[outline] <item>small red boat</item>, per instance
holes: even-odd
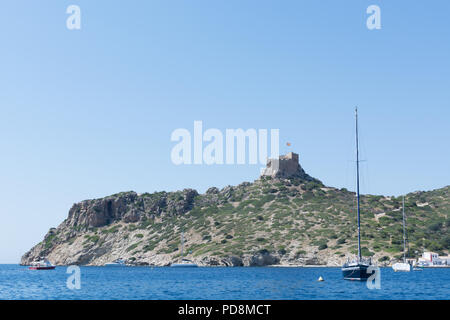
[[[55,269],[55,266],[50,263],[51,262],[46,259],[40,261],[34,262],[33,261],[29,267],[30,270],[51,270]]]

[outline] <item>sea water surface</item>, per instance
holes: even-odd
[[[271,299],[286,299],[291,300],[308,299],[450,299],[450,268],[442,269],[428,269],[407,273],[396,273],[390,268],[381,268],[381,276],[380,289],[368,289],[365,282],[346,281],[342,279],[340,268],[292,268],[260,267],[256,268],[246,267],[236,268],[216,267],[182,268],[157,267],[81,267],[81,289],[70,290],[66,284],[71,274],[66,273],[68,267],[58,267],[54,270],[30,270],[26,267],[15,265],[0,265],[0,299],[63,299],[67,300],[114,299],[139,299],[154,300],[165,299],[169,300],[184,299],[254,299],[258,300]],[[324,282],[317,281],[320,276],[324,278]]]

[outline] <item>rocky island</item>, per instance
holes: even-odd
[[[308,175],[299,164],[297,153],[290,153],[277,159],[269,160],[266,169],[260,177],[252,183],[245,182],[237,186],[228,186],[220,190],[214,187],[201,194],[192,189],[173,192],[161,192],[138,194],[134,192],[123,192],[99,199],[87,200],[74,204],[70,210],[66,219],[56,228],[51,228],[42,241],[22,256],[21,264],[26,265],[44,256],[57,265],[101,265],[122,258],[127,264],[165,266],[180,259],[180,234],[184,231],[186,256],[201,266],[218,266],[313,265],[340,266],[343,261],[356,253],[355,194],[346,190],[326,186],[320,181]],[[428,192],[416,192],[406,195],[406,210],[408,214],[408,236],[410,245],[409,256],[418,256],[425,249],[448,254],[450,247],[450,223],[449,186]],[[381,263],[389,263],[401,258],[402,247],[401,198],[371,195],[365,195],[361,198],[363,254]]]

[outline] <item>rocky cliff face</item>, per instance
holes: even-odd
[[[97,257],[108,253],[115,248],[119,248],[124,236],[123,232],[115,232],[123,225],[140,222],[144,224],[148,221],[153,221],[169,216],[180,216],[191,210],[194,204],[194,198],[199,195],[196,190],[188,189],[178,192],[173,193],[159,192],[161,193],[139,195],[134,192],[125,192],[99,199],[87,200],[74,204],[69,211],[68,218],[57,228],[51,228],[42,242],[37,245],[24,255],[21,260],[21,264],[27,264],[41,257],[49,257],[53,263],[62,264],[88,264],[94,261]],[[104,241],[97,243],[97,237],[91,238],[81,236],[89,234],[99,229],[105,236]],[[86,245],[86,239],[90,239],[91,243],[98,244],[93,246]],[[111,225],[113,229],[104,229]]]
[[[180,260],[180,233],[184,231],[186,257],[201,265],[246,266],[281,265],[339,265],[348,257],[356,253],[354,194],[346,190],[326,187],[319,181],[308,176],[299,165],[294,173],[290,171],[288,177],[264,176],[252,183],[246,183],[221,189],[211,188],[203,195],[191,189],[175,192],[163,192],[139,194],[132,192],[125,192],[99,199],[87,200],[73,205],[66,220],[57,227],[50,229],[45,238],[22,257],[21,264],[25,265],[44,256],[57,265],[101,265],[121,258],[130,264],[163,266]],[[411,252],[421,252],[425,249],[441,252],[448,252],[450,245],[450,220],[449,187],[433,191],[407,194],[408,227]],[[363,253],[381,262],[387,262],[401,256],[401,202],[399,198],[367,195],[361,198],[362,218]]]
[[[73,205],[69,212],[68,218],[65,222],[66,226],[86,230],[90,228],[97,228],[121,221],[128,223],[136,222],[147,219],[155,219],[156,217],[168,215],[182,215],[192,209],[194,202],[194,198],[198,195],[197,191],[190,189],[186,189],[175,194],[170,194],[163,192],[152,195],[147,194],[139,195],[134,192],[126,192],[100,199],[92,200],[87,200]]]

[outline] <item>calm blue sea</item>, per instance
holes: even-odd
[[[343,281],[339,268],[206,268],[185,269],[140,267],[81,267],[81,290],[71,290],[66,287],[67,278],[71,275],[66,273],[67,267],[58,267],[54,270],[46,271],[33,271],[19,265],[0,265],[0,299],[182,299],[351,299],[450,299],[450,269],[426,269],[420,272],[402,273],[395,273],[389,268],[381,268],[381,290],[368,290],[366,283]],[[319,275],[324,278],[325,282],[318,282]]]

